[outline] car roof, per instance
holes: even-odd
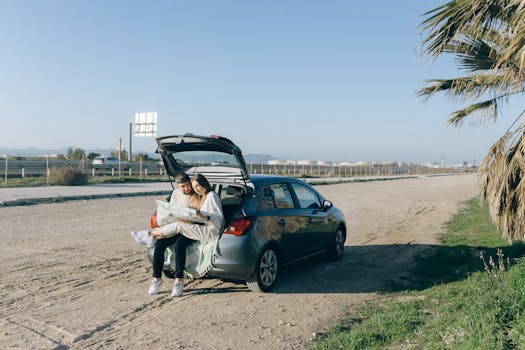
[[[299,179],[291,177],[275,175],[257,174],[253,174],[252,176],[251,174],[251,179],[254,184],[260,186],[267,183],[273,183],[286,181],[287,182],[292,182],[301,183],[305,184],[305,182]]]

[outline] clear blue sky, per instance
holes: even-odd
[[[448,162],[479,161],[515,115],[512,111],[495,125],[455,128],[446,125],[446,116],[461,106],[439,97],[426,102],[415,95],[426,79],[458,76],[453,60],[439,60],[433,63],[419,55],[417,47],[421,39],[419,32],[423,13],[446,2],[436,0],[324,1],[318,0],[230,1],[36,0],[0,0],[0,147],[60,148],[70,146],[86,149],[115,147],[119,136],[128,144],[128,128],[136,112],[157,111],[159,136],[190,132],[197,134],[218,134],[230,138],[242,148],[245,154],[266,153],[282,159],[320,159],[336,161],[439,161],[444,153]],[[154,151],[153,139],[134,138],[134,151]]]

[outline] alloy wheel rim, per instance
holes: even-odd
[[[274,251],[270,249],[265,252],[261,258],[260,267],[260,278],[262,282],[265,286],[269,286],[275,281],[277,274],[277,257]]]

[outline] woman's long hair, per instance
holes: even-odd
[[[204,195],[200,195],[196,194],[199,198],[198,203],[199,210],[202,206],[205,200],[207,193],[214,190],[205,176],[199,173],[192,177],[192,181],[195,181],[204,188],[205,188],[206,192]]]

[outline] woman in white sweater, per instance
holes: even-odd
[[[224,225],[224,219],[221,201],[218,195],[213,189],[207,179],[202,174],[198,174],[192,178],[192,187],[200,199],[198,206],[197,215],[205,222],[201,223],[194,223],[179,221],[154,229],[151,233],[157,240],[157,246],[161,247],[167,244],[175,244],[175,263],[176,261],[175,281],[171,296],[176,297],[182,295],[184,285],[183,278],[183,273],[185,265],[186,253],[186,247],[197,240],[202,241],[211,241],[219,237]],[[157,295],[160,284],[160,277],[154,278],[149,293]],[[160,257],[160,253],[156,260],[154,255],[154,263],[162,267],[164,253]],[[163,253],[165,249],[159,249]]]

